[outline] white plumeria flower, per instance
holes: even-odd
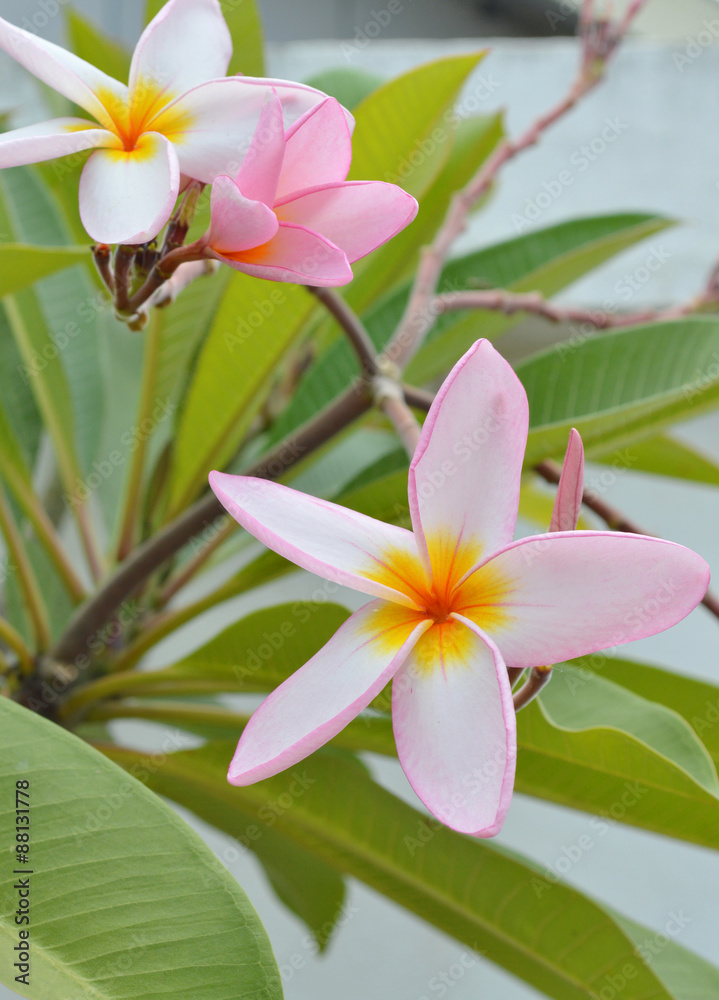
[[[476,836],[492,836],[500,830],[512,795],[516,756],[516,720],[506,663],[518,669],[552,664],[660,632],[681,620],[699,603],[708,586],[709,568],[701,556],[682,546],[656,538],[614,532],[563,530],[513,541],[528,425],[527,396],[512,368],[486,340],[478,341],[458,363],[439,390],[426,420],[409,472],[409,504],[414,531],[408,531],[263,479],[211,473],[211,487],[230,514],[260,541],[305,569],[376,598],[353,614],[319,653],[268,696],[247,725],[229,769],[229,782],[244,786],[290,767],[331,739],[394,678],[392,700],[393,725],[399,759],[412,786],[430,811],[454,829]],[[556,518],[575,518],[581,475],[581,442],[572,439]]]
[[[286,128],[327,96],[312,88],[283,80],[225,76],[232,53],[231,37],[217,0],[170,0],[145,29],[133,54],[128,85],[123,84],[73,54],[0,18],[0,47],[36,77],[87,111],[95,120],[61,118],[0,134],[0,168],[23,165],[93,149],[80,180],[80,217],[90,237],[101,243],[141,244],[155,237],[167,222],[174,207],[183,177],[210,184],[218,174],[235,174],[239,169],[251,142],[270,86],[281,100]]]

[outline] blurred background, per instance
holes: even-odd
[[[719,251],[719,4],[714,0],[650,0],[632,39],[612,65],[607,82],[505,172],[490,204],[478,215],[457,249],[463,251],[578,216],[619,211],[652,211],[679,219],[682,224],[627,252],[561,295],[562,302],[601,307],[629,282],[633,292],[621,307],[634,309],[682,301],[700,289]],[[260,0],[268,42],[268,70],[272,74],[301,80],[329,67],[350,65],[389,77],[439,55],[488,46],[493,50],[470,81],[464,98],[468,114],[506,108],[509,132],[522,129],[564,93],[577,65],[573,40],[577,0],[404,0],[402,14],[390,19],[376,38],[368,38],[387,0]],[[360,1000],[366,997],[417,1000],[449,994],[453,1000],[534,1000],[541,995],[360,884],[352,883],[343,922],[325,957],[315,958],[303,927],[276,901],[253,857],[224,836],[187,816],[247,891],[269,930],[282,971],[288,1000]],[[719,894],[719,857],[711,852],[614,823],[567,875],[567,881],[661,933],[676,912],[686,918],[678,942],[716,962],[717,898]],[[603,495],[651,531],[698,549],[719,571],[719,524],[716,489],[625,471]],[[498,842],[551,867],[588,831],[588,816],[517,795]],[[667,634],[624,648],[623,654],[718,682],[718,624],[700,609]],[[140,34],[144,0],[76,0],[75,7],[130,46]],[[38,121],[38,89],[27,75],[0,52],[0,112],[13,108],[15,125]],[[62,0],[0,0],[0,15],[56,41],[63,38]],[[226,605],[178,637],[186,653],[251,607],[244,598]],[[719,460],[719,418],[711,415],[681,426],[678,435]],[[558,331],[524,326],[503,340],[500,348],[512,359]],[[161,745],[166,730],[126,723],[117,725],[116,735],[150,750]],[[397,793],[417,803],[397,765],[370,757],[372,771]],[[300,572],[277,587],[276,600],[301,599],[317,585]],[[556,189],[555,178],[572,167],[572,182],[537,215],[530,210],[541,192]],[[164,644],[153,651],[153,666],[172,662],[176,650]],[[644,280],[651,255],[663,263],[658,273]],[[611,122],[617,140],[596,144]],[[584,168],[578,152],[588,146],[595,150]],[[588,466],[588,485],[597,481],[600,469]],[[451,970],[451,989],[437,978]],[[336,597],[354,608],[355,594]],[[2,1000],[16,995],[0,986]]]
[[[393,19],[383,31],[382,38],[432,38],[572,35],[574,31],[579,0],[406,0],[401,16]],[[285,0],[259,0],[268,42],[334,38],[343,39],[352,38],[356,30],[372,19],[373,12],[381,11],[387,5],[381,0],[314,0],[292,3]],[[692,32],[692,27],[717,14],[717,0],[654,0],[637,24],[640,33],[659,38],[676,38]],[[87,14],[117,37],[133,43],[140,31],[145,0],[75,0],[74,6]],[[59,19],[48,15],[55,8],[64,6],[63,0],[1,0],[0,15],[20,24],[25,17],[38,16],[35,26],[42,35],[56,39],[61,33]]]

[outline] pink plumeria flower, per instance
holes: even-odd
[[[225,78],[232,51],[231,37],[217,0],[170,0],[144,30],[132,58],[128,87],[73,54],[0,18],[0,47],[42,81],[87,111],[95,120],[63,117],[0,135],[0,168],[42,161],[93,149],[80,180],[80,213],[84,227],[92,238],[102,243],[142,243],[155,237],[170,218],[183,177],[210,184],[219,173],[237,170],[251,142],[269,85],[275,88],[288,126],[326,96],[312,88],[284,81],[242,77]]]
[[[211,486],[230,514],[263,543],[309,571],[372,596],[374,600],[353,614],[321,651],[265,699],[245,729],[229,769],[229,782],[244,786],[290,767],[331,739],[394,678],[392,697],[393,724],[399,760],[412,786],[429,811],[456,830],[476,836],[492,836],[500,830],[511,799],[516,759],[516,721],[506,664],[522,668],[555,663],[660,632],[681,620],[699,603],[709,582],[706,561],[687,548],[657,538],[604,531],[562,531],[513,540],[528,422],[527,395],[510,365],[483,339],[456,364],[429,410],[409,473],[409,504],[414,531],[408,531],[262,479],[211,473]]]
[[[351,131],[342,107],[330,97],[301,117],[285,132],[279,96],[273,93],[266,101],[250,150],[237,175],[217,177],[212,188],[211,227],[202,241],[206,256],[214,257],[241,271],[263,278],[319,286],[340,286],[352,280],[351,264],[394,236],[414,219],[418,208],[414,198],[394,184],[374,181],[346,181],[352,157]]]

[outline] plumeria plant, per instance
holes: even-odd
[[[674,539],[654,537],[584,484],[584,455],[608,467],[629,447],[634,470],[718,486],[719,466],[666,431],[670,425],[714,407],[719,396],[718,271],[691,301],[659,312],[625,313],[563,307],[549,299],[590,269],[670,224],[664,217],[629,213],[571,220],[459,256],[454,243],[510,162],[595,88],[644,2],[633,0],[620,21],[582,4],[577,75],[562,100],[518,136],[505,135],[501,114],[467,115],[456,106],[484,52],[441,58],[386,82],[346,68],[300,83],[264,76],[260,24],[253,0],[148,0],[147,24],[132,57],[76,13],[67,14],[71,52],[0,18],[0,48],[43,84],[52,117],[39,125],[20,120],[0,136],[0,526],[3,539],[0,730],[3,769],[0,979],[19,995],[37,1000],[278,999],[286,979],[258,914],[231,872],[241,850],[251,853],[279,898],[323,951],[345,928],[347,878],[358,879],[551,998],[689,1000],[719,996],[719,971],[666,936],[658,953],[644,945],[653,932],[575,889],[572,881],[505,847],[501,831],[515,792],[704,847],[719,849],[718,688],[691,678],[691,663],[673,670],[641,662],[630,644],[674,626],[689,614],[719,617],[705,558]],[[501,335],[531,314],[557,326],[554,347],[503,356]],[[174,808],[173,802],[225,835],[219,860]],[[400,798],[378,780],[377,754],[396,761],[408,781]],[[566,812],[553,813],[560,839]]]

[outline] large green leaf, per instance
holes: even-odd
[[[262,27],[258,9],[255,0],[220,0],[222,11],[231,33],[233,44],[233,54],[228,70],[228,75],[243,74],[249,76],[263,76],[264,69]],[[146,23],[152,18],[165,6],[166,0],[147,0],[145,15]]]
[[[40,279],[86,259],[88,254],[87,247],[42,247],[10,243],[5,243],[0,246],[0,297],[20,291]]]
[[[516,785],[518,791],[601,816],[603,820],[614,820],[706,846],[719,848],[719,802],[715,794],[697,782],[681,767],[633,736],[608,726],[574,731],[554,725],[540,698],[518,714],[518,743],[520,748]],[[555,676],[550,688],[558,681]]]
[[[536,291],[549,298],[626,249],[673,224],[671,220],[646,214],[622,213],[574,220],[517,237],[449,263],[444,270],[441,287],[447,291],[466,288],[504,288],[517,293]],[[411,383],[421,384],[446,372],[474,341],[481,337],[494,339],[521,320],[521,314],[510,317],[498,312],[471,310],[442,315],[427,335],[424,345],[407,367],[406,376]]]
[[[5,850],[16,843],[15,788],[28,782],[30,849],[28,866],[4,865],[0,932],[2,980],[33,1000],[120,1000],[160,1000],[170,995],[188,1000],[269,1000],[282,997],[280,978],[265,931],[242,890],[196,834],[153,793],[73,735],[4,698],[0,702],[0,758],[6,796],[0,813]],[[21,927],[14,922],[19,899],[18,880],[29,879],[31,898],[29,932],[31,970],[28,985],[17,984],[14,966]],[[147,783],[162,770],[162,755],[138,756],[134,773]]]
[[[209,472],[224,465],[236,450],[256,413],[273,374],[292,346],[315,303],[304,287],[265,281],[236,272],[231,277],[209,333],[202,347],[177,428],[170,486],[170,515],[182,510],[206,483]]]
[[[719,779],[710,755],[691,727],[677,712],[638,695],[597,674],[583,676],[578,687],[576,672],[571,668],[557,671],[552,683],[541,694],[541,704],[545,715],[556,728],[579,733],[594,730],[618,732],[641,744],[681,769],[699,785],[719,799]]]
[[[304,81],[308,85],[314,87],[335,98],[345,107],[351,110],[378,88],[384,81],[383,77],[369,73],[354,67],[336,67],[316,74]]]
[[[525,462],[532,464],[547,456],[563,454],[569,430],[574,426],[582,435],[587,453],[621,447],[654,433],[671,422],[697,414],[716,404],[719,392],[719,318],[696,317],[614,331],[588,339],[564,353],[560,344],[517,365],[517,373],[526,388],[530,407],[530,430]]]
[[[587,672],[592,671],[601,675],[647,699],[663,704],[681,715],[692,727],[706,747],[712,758],[719,768],[719,686],[673,672],[655,665],[626,660],[603,653],[596,654],[574,661],[575,677],[574,685],[577,690],[581,690],[583,681],[589,676]]]
[[[226,769],[234,744],[217,743],[172,755],[150,780],[151,788],[192,807],[202,798],[213,799],[224,830],[242,829],[243,815],[251,811],[261,824],[268,802],[291,803],[286,809],[272,809],[273,827],[341,870],[356,877],[557,1000],[583,1000],[604,988],[606,974],[630,962],[637,972],[621,995],[628,1000],[669,1000],[673,996],[635,954],[631,940],[601,907],[562,883],[547,894],[535,892],[536,870],[517,857],[511,857],[484,842],[458,835],[420,813],[375,784],[361,765],[338,753],[326,750],[309,758],[292,771],[245,788],[232,788],[226,781]],[[137,755],[115,747],[106,752],[124,766],[131,767]]]
[[[677,478],[713,485],[719,485],[719,466],[709,455],[705,455],[673,437],[666,435],[658,435],[651,438],[633,443],[622,462],[623,468]],[[593,459],[603,464],[614,465],[617,461],[616,449],[606,454],[592,455]]]

